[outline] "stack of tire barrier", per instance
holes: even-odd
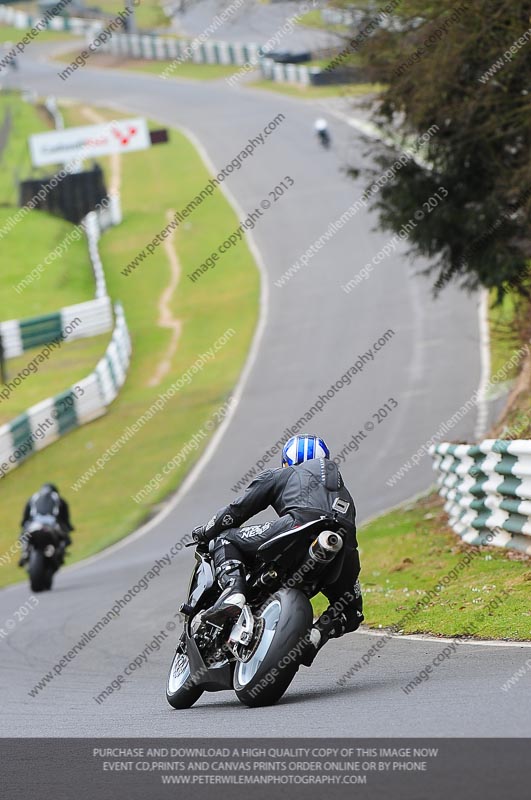
[[[98,49],[116,55],[151,60],[171,60],[182,61],[189,60],[193,63],[235,65],[243,66],[248,63],[257,63],[261,55],[259,46],[255,44],[233,43],[214,41],[206,41],[196,46],[192,46],[194,40],[171,38],[148,34],[119,34],[114,33],[107,40],[101,43]],[[87,43],[92,40],[87,36]]]
[[[439,494],[446,500],[445,509],[449,516],[449,525],[466,543],[474,545],[489,545],[512,549],[531,555],[531,440],[486,440],[477,445],[440,444],[431,448],[435,469],[438,473]]]
[[[320,68],[314,67],[309,67],[303,64],[278,63],[269,58],[264,58],[260,60],[260,70],[263,78],[279,82],[289,82],[304,85],[309,85],[313,83],[317,75],[321,72]]]
[[[213,64],[258,67],[263,78],[278,82],[288,82],[303,85],[324,85],[332,83],[350,83],[365,80],[361,70],[335,70],[328,72],[318,67],[310,67],[304,64],[278,63],[268,57],[257,44],[232,43],[220,41],[207,41],[199,45],[193,40],[187,40],[143,34],[114,34],[99,45],[98,50],[132,59],[167,60],[179,63],[187,61],[200,64]],[[91,38],[87,36],[87,43],[92,42]]]
[[[103,415],[116,397],[126,378],[131,356],[131,342],[122,306],[115,304],[115,325],[111,340],[104,355],[92,373],[57,396],[41,401],[9,423],[0,428],[0,478],[19,465],[31,455],[49,445],[68,432]]]
[[[310,67],[304,64],[278,63],[269,58],[262,58],[260,62],[260,70],[263,78],[279,82],[288,82],[308,86],[320,86],[342,84],[361,83],[367,80],[366,73],[360,68],[355,67],[347,69],[336,68],[328,70],[317,67]],[[331,56],[330,61],[334,61]]]
[[[78,35],[88,32],[95,33],[101,30],[103,26],[103,22],[93,19],[77,18],[57,15],[48,20],[47,26],[50,30],[59,31],[68,31]],[[31,29],[35,23],[40,21],[44,17],[37,15],[33,16],[24,11],[5,5],[0,5],[0,23],[2,23],[21,30]]]
[[[293,64],[278,64],[265,57],[260,47],[254,43],[247,43],[216,41],[206,41],[197,45],[195,39],[181,39],[153,34],[120,34],[114,33],[97,45],[99,51],[134,59],[182,61],[203,64],[215,64],[241,66],[250,65],[259,66],[262,76],[266,79],[278,82],[288,82],[304,85],[325,85],[329,83],[352,83],[362,79],[346,72],[336,73],[332,76],[319,68]],[[96,34],[104,28],[104,23],[100,21],[65,17],[53,17],[49,22],[48,27],[53,30],[70,31],[75,34],[86,34],[88,44],[92,43]],[[0,22],[21,29],[31,28],[38,17],[32,17],[26,13],[12,8],[0,5]]]

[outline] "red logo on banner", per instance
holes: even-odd
[[[138,128],[132,126],[127,129],[127,132],[123,133],[119,128],[113,128],[111,129],[114,136],[120,140],[121,144],[125,146],[128,145],[132,138],[138,133]]]

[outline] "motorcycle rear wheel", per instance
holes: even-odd
[[[28,568],[31,590],[36,593],[43,591],[50,590],[52,586],[54,570],[49,564],[43,552],[39,550],[32,548],[29,555],[29,563]]]
[[[304,642],[304,638],[312,626],[313,616],[311,604],[305,595],[294,589],[282,589],[275,593],[264,606],[259,615],[263,622],[263,628],[259,640],[249,661],[237,663],[234,673],[233,687],[239,700],[250,708],[274,704],[281,698],[291,683],[300,665],[300,655]]]

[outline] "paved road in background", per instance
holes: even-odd
[[[299,25],[296,21],[301,14],[301,3],[291,2],[277,2],[267,5],[247,1],[231,15],[221,27],[213,34],[213,38],[225,41],[254,42],[261,46],[273,38],[272,49],[301,51],[340,45],[343,40],[338,36],[328,32]],[[209,29],[218,14],[228,6],[223,0],[203,0],[188,7],[184,13],[174,15],[173,28],[183,35],[198,36]],[[311,1],[306,4],[311,8]]]
[[[164,699],[165,680],[177,633],[167,635],[160,648],[124,686],[99,706],[94,699],[172,618],[184,594],[193,559],[190,550],[184,551],[142,592],[34,699],[27,693],[177,540],[235,494],[230,489],[268,446],[389,329],[394,333],[372,362],[329,402],[313,425],[337,451],[391,396],[400,404],[342,467],[363,519],[422,490],[433,482],[428,458],[391,488],[385,482],[425,440],[471,396],[480,381],[476,300],[450,289],[434,304],[426,280],[416,274],[425,263],[410,264],[402,248],[377,267],[369,278],[348,295],[340,289],[390,238],[375,229],[376,217],[362,209],[283,289],[273,283],[360,195],[364,184],[348,179],[342,169],[347,158],[356,166],[364,164],[366,145],[342,122],[332,124],[334,149],[324,153],[312,138],[315,107],[279,95],[229,88],[223,83],[165,82],[154,77],[99,71],[88,66],[63,83],[55,76],[56,68],[31,59],[23,61],[18,80],[38,91],[101,105],[115,105],[167,125],[186,126],[203,145],[216,168],[221,168],[279,112],[286,121],[227,183],[245,214],[254,209],[280,179],[289,174],[296,183],[287,196],[264,214],[253,234],[265,264],[269,306],[264,333],[240,403],[217,449],[180,502],[144,536],[132,540],[122,548],[59,574],[53,593],[40,596],[39,606],[1,642],[3,677],[0,700],[3,711],[2,735],[234,735],[296,735],[304,731],[319,735],[529,735],[529,720],[523,697],[524,681],[505,695],[499,687],[527,657],[525,649],[463,646],[411,698],[400,690],[442,647],[437,642],[394,640],[343,688],[336,681],[374,642],[361,633],[330,644],[310,669],[301,671],[281,705],[256,712],[243,708],[233,694],[206,695],[190,712],[173,712]],[[9,617],[29,597],[26,584],[0,592],[0,621]],[[476,419],[467,415],[454,435],[471,437]]]

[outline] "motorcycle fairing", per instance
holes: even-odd
[[[210,692],[221,691],[233,688],[233,673],[234,665],[228,662],[223,662],[219,665],[208,667],[203,659],[195,641],[186,630],[186,652],[189,660],[190,672],[191,677],[195,675],[199,677],[198,681],[205,690]]]

